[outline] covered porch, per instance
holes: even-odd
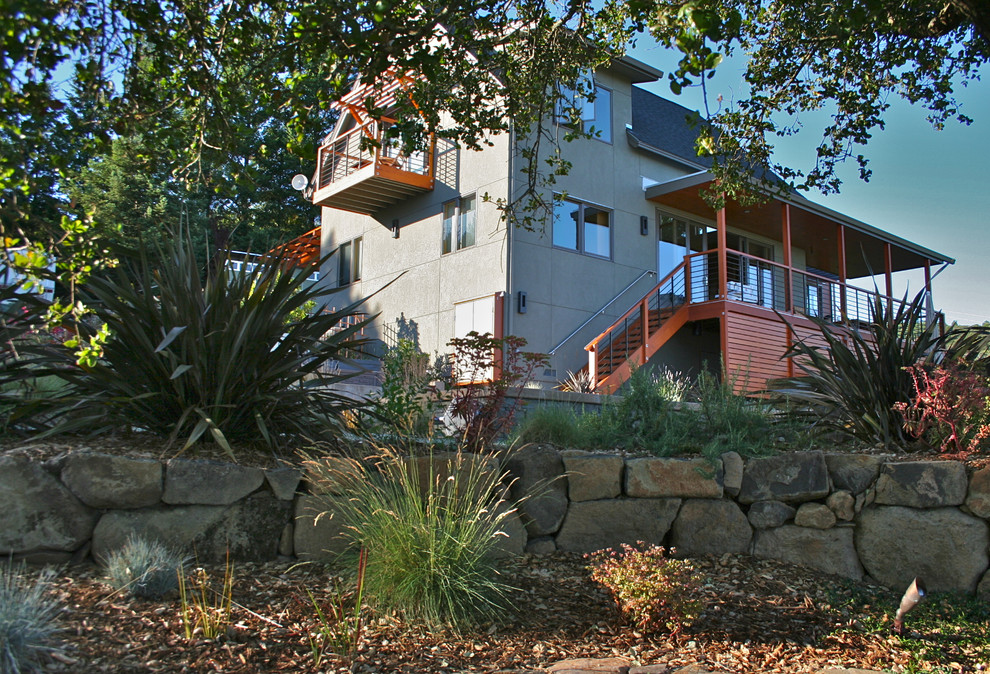
[[[950,258],[809,201],[797,195],[776,196],[752,207],[729,201],[717,212],[704,201],[701,191],[713,185],[712,175],[702,172],[647,188],[645,197],[658,205],[658,273],[661,282],[587,346],[590,371],[598,391],[614,391],[629,375],[632,367],[648,362],[677,332],[692,324],[718,325],[723,374],[737,379],[737,387],[752,390],[764,388],[768,380],[795,374],[792,362],[781,358],[795,340],[818,332],[812,318],[856,327],[872,321],[878,295],[882,308],[901,301],[893,295],[893,274],[908,270],[921,270],[928,297],[926,320],[938,320],[930,297],[934,266],[954,262]]]

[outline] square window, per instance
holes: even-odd
[[[555,114],[558,123],[573,127],[606,143],[612,143],[611,91],[595,83],[591,77],[584,77],[573,87],[561,87],[561,97],[557,103]],[[586,92],[594,91],[594,99],[589,101]]]
[[[554,210],[552,238],[553,246],[605,258],[611,258],[611,222],[612,212],[607,209],[556,196]]]

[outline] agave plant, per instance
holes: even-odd
[[[914,392],[913,381],[906,368],[941,353],[942,342],[936,322],[924,323],[925,293],[920,293],[912,301],[887,302],[878,294],[874,296],[871,322],[861,329],[815,320],[820,331],[812,337],[817,342],[797,341],[786,354],[802,372],[803,376],[782,380],[773,389],[793,402],[807,404],[821,419],[823,426],[869,443],[881,443],[885,448],[905,447],[908,443],[901,413],[895,410],[895,404],[910,400]]]
[[[260,440],[271,448],[294,436],[325,436],[354,403],[328,387],[350,375],[324,365],[359,352],[364,342],[358,335],[369,319],[358,320],[356,303],[339,310],[326,310],[324,292],[305,281],[312,269],[285,272],[284,260],[276,257],[246,273],[219,271],[203,279],[188,237],[178,236],[154,257],[141,249],[118,267],[88,281],[85,300],[112,336],[99,362],[93,367],[78,367],[68,349],[46,348],[48,370],[68,382],[63,392],[38,409],[54,423],[50,432],[101,432],[128,426],[184,441],[183,450],[206,435],[231,454],[231,442]],[[298,319],[292,314],[313,301],[322,309]],[[96,328],[78,325],[84,336]]]

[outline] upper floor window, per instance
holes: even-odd
[[[611,258],[611,229],[612,212],[607,209],[573,200],[555,197],[552,238],[554,246],[605,258]]]
[[[580,81],[575,88],[565,88],[558,103],[556,115],[560,123],[571,125],[601,141],[608,143],[612,141],[611,90],[595,83],[593,79],[586,78]],[[593,101],[584,93],[594,91]]]
[[[361,280],[361,273],[362,269],[361,262],[362,237],[358,237],[339,246],[338,265],[338,285],[343,286]]]
[[[445,254],[475,245],[476,235],[476,197],[473,195],[444,203],[443,210],[442,233],[442,253]]]

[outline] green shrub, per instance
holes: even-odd
[[[727,451],[734,451],[745,457],[764,455],[772,451],[774,440],[782,428],[773,428],[780,419],[774,417],[765,403],[736,393],[736,378],[720,379],[706,370],[698,376],[696,386],[705,441],[701,452],[713,459]]]
[[[526,443],[549,443],[565,448],[584,448],[588,442],[582,422],[585,415],[580,415],[568,407],[552,405],[541,405],[534,408],[523,417],[512,434],[513,444]]]
[[[429,355],[419,351],[414,342],[408,339],[399,339],[396,346],[388,349],[382,358],[382,392],[375,409],[388,431],[408,434],[425,435],[429,434],[433,408],[438,396],[429,384],[442,376],[435,364],[431,364]]]
[[[271,448],[285,444],[293,437],[332,436],[342,413],[354,404],[326,387],[346,377],[336,373],[324,374],[328,362],[344,358],[363,341],[355,338],[364,322],[341,326],[355,315],[355,304],[338,311],[323,310],[294,321],[287,318],[310,301],[323,301],[319,290],[306,282],[307,270],[283,274],[278,257],[248,273],[218,272],[202,281],[189,238],[175,237],[161,253],[158,267],[144,250],[104,275],[88,280],[85,300],[112,335],[99,362],[93,367],[77,367],[71,350],[50,345],[43,349],[49,372],[66,380],[67,388],[37,411],[51,416],[55,424],[52,432],[103,432],[130,426],[184,441],[184,449],[206,436],[231,453],[230,443],[260,441]],[[94,328],[79,324],[85,335]]]
[[[638,628],[651,631],[664,630],[676,634],[700,613],[701,605],[694,596],[700,585],[700,577],[688,561],[667,558],[663,547],[639,542],[637,548],[624,543],[619,550],[608,548],[588,555],[592,580],[608,589],[617,605],[618,610]]]
[[[181,572],[184,561],[183,557],[156,541],[149,541],[133,535],[128,538],[123,547],[109,554],[106,563],[107,580],[114,589],[126,592],[134,597],[154,599],[160,598],[178,589],[178,576]]]
[[[16,674],[41,671],[47,656],[60,651],[58,646],[53,645],[53,639],[58,630],[55,619],[59,611],[58,603],[46,595],[53,572],[45,571],[32,581],[25,577],[23,569],[18,570],[9,565],[0,569],[0,674]]]
[[[858,327],[835,325],[816,319],[821,345],[798,340],[787,353],[804,375],[783,381],[774,386],[775,392],[793,402],[805,405],[820,421],[822,427],[873,444],[881,444],[887,448],[908,446],[909,438],[903,427],[903,418],[895,405],[911,400],[914,390],[912,379],[906,368],[929,359],[942,343],[937,333],[937,322],[925,324],[923,319],[926,294],[922,292],[909,302],[886,302],[878,294],[873,298],[871,323]]]
[[[502,475],[486,457],[461,453],[443,455],[431,453],[417,459],[407,459],[388,447],[382,447],[370,462],[343,459],[331,460],[310,459],[306,462],[317,492],[322,492],[328,512],[342,519],[355,546],[368,550],[364,591],[369,603],[379,609],[399,611],[410,619],[421,621],[432,627],[447,626],[457,629],[499,616],[505,610],[508,587],[498,577],[493,558],[503,534],[501,530],[512,509],[503,500]]]

